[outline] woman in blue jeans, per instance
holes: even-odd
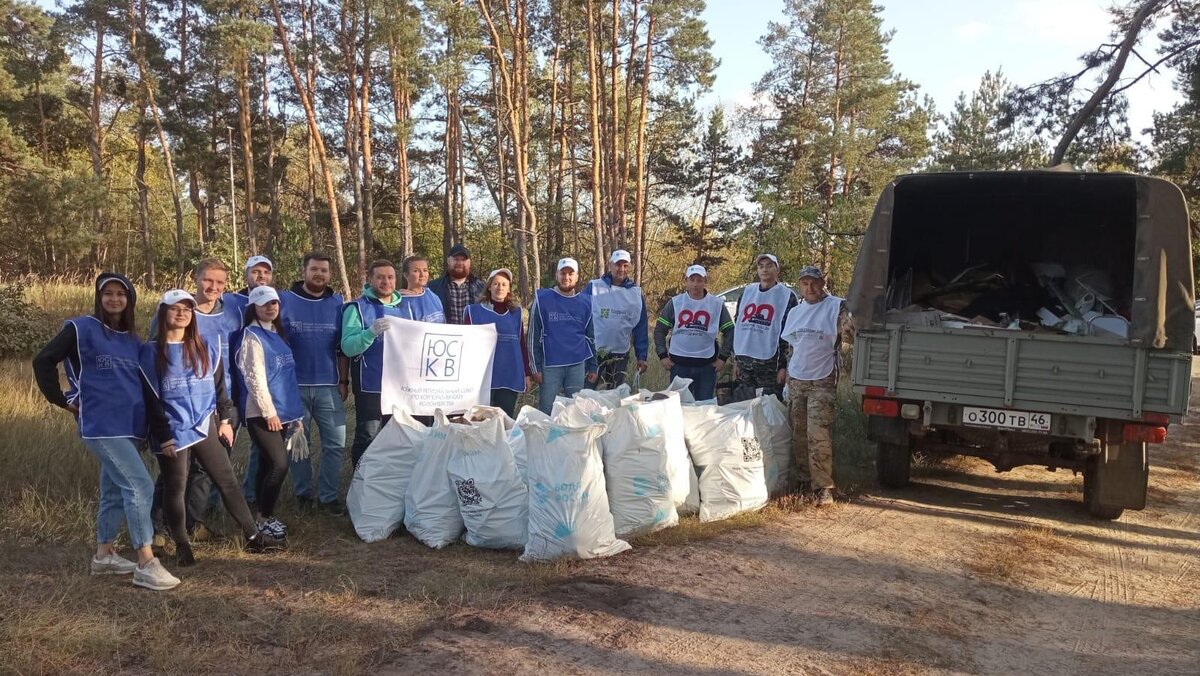
[[[734,324],[721,298],[707,293],[707,271],[702,265],[691,265],[685,272],[685,291],[668,300],[661,310],[655,324],[654,339],[657,354],[671,376],[690,379],[689,390],[697,400],[708,400],[714,397],[717,376],[732,352],[732,336]],[[667,333],[671,334],[669,350],[667,344]],[[721,339],[719,348],[717,342],[718,335]]]
[[[539,384],[538,408],[547,414],[551,412],[555,397],[561,392],[564,396],[571,397],[583,388],[584,382],[595,383],[598,369],[595,350],[590,296],[580,294],[577,288],[579,264],[572,258],[563,258],[557,262],[555,288],[537,290],[530,314],[530,323],[527,336],[532,380]]]
[[[100,462],[100,496],[97,523],[97,548],[89,566],[92,574],[133,574],[133,584],[154,590],[169,590],[181,582],[167,571],[151,551],[153,532],[150,513],[154,486],[137,448],[150,428],[164,451],[173,451],[175,443],[169,423],[160,411],[148,416],[146,400],[154,396],[139,370],[140,341],[134,333],[136,293],[129,279],[114,273],[102,273],[95,281],[94,314],[69,319],[61,330],[32,361],[39,388],[49,402],[66,410],[75,417],[84,444]],[[136,564],[116,554],[114,543],[124,519],[138,559]],[[64,363],[70,388],[67,393],[60,391],[58,365]]]

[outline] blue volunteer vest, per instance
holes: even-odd
[[[382,388],[383,352],[383,338],[377,337],[369,348],[355,358],[356,365],[359,375],[359,386],[363,392],[380,393]],[[364,294],[351,303],[357,306],[364,329],[368,329],[375,320],[384,316],[409,318],[400,308],[409,301],[406,297],[399,305],[389,307],[377,302],[372,302]]]
[[[241,324],[241,319],[244,315],[245,311],[249,304],[249,299],[247,295],[243,295],[239,293],[227,292],[222,295],[222,302],[226,308],[231,308],[239,319],[239,328]]]
[[[259,341],[263,348],[268,384],[268,390],[278,418],[283,424],[304,418],[304,411],[296,375],[295,361],[290,347],[277,333],[254,326],[248,326],[238,335],[234,355],[241,351],[246,332],[251,332]],[[243,419],[246,418],[248,394],[243,374],[238,370],[234,370],[237,381],[237,404]]]
[[[566,297],[554,289],[539,289],[536,295],[536,304],[542,326],[541,338],[545,363],[547,367],[574,365],[586,361],[594,355],[588,342],[586,330],[592,314],[590,297],[582,294]]]
[[[295,357],[297,380],[301,386],[338,385],[337,355],[343,297],[337,293],[316,300],[308,299],[289,290],[280,294],[281,306],[281,320]]]
[[[440,300],[435,293],[425,289],[423,294],[419,296],[403,296],[400,305],[401,317],[415,321],[435,323],[445,323],[444,309]]]
[[[131,333],[114,331],[104,326],[101,321],[89,315],[67,320],[76,329],[79,361],[78,372],[68,359],[67,372],[70,387],[66,397],[79,408],[78,420],[80,435],[85,439],[124,438],[145,439],[147,422],[139,360],[141,341]]]
[[[242,315],[245,309],[244,300],[240,308],[235,303],[240,301],[230,301],[230,297],[239,298],[245,298],[234,294],[227,294],[222,296],[222,311],[218,313],[208,314],[197,311],[193,314],[199,334],[206,344],[218,346],[222,358],[226,387],[232,387],[232,361],[230,357],[231,336],[241,329],[243,322]]]
[[[507,313],[499,314],[481,304],[471,304],[464,310],[472,325],[494,324],[497,332],[497,343],[495,349],[492,370],[491,389],[506,389],[518,392],[525,392],[525,375],[523,354],[520,339],[522,316],[520,307],[510,307]]]
[[[210,420],[217,407],[217,395],[214,378],[214,368],[220,358],[219,348],[211,343],[206,343],[210,366],[206,373],[200,374],[185,364],[182,343],[167,343],[167,364],[165,372],[158,371],[155,354],[157,346],[156,340],[143,345],[141,351],[141,368],[160,400],[172,431],[177,450],[183,450],[207,438],[210,428]]]

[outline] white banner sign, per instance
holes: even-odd
[[[381,410],[389,414],[394,408],[406,410],[413,415],[432,415],[437,408],[445,412],[462,411],[478,404],[489,404],[492,364],[497,337],[494,325],[467,326],[429,323],[391,317],[386,317],[392,327],[383,334],[384,344]]]

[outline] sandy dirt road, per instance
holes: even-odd
[[[1082,476],[1030,467],[998,475],[986,463],[971,461],[921,468],[910,489],[863,494],[827,512],[802,510],[770,525],[688,545],[641,549],[584,567],[574,580],[501,608],[467,608],[424,636],[390,669],[397,673],[428,671],[592,673],[637,671],[713,674],[772,673],[843,673],[1200,674],[1200,407],[1194,406],[1189,424],[1173,427],[1167,445],[1152,448],[1150,506],[1112,523],[1092,520],[1081,506]]]

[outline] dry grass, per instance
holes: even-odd
[[[974,557],[964,563],[978,577],[999,581],[1014,581],[1034,576],[1042,570],[1062,562],[1062,558],[1080,552],[1079,546],[1063,533],[1047,527],[1029,526],[988,537],[982,541]]]

